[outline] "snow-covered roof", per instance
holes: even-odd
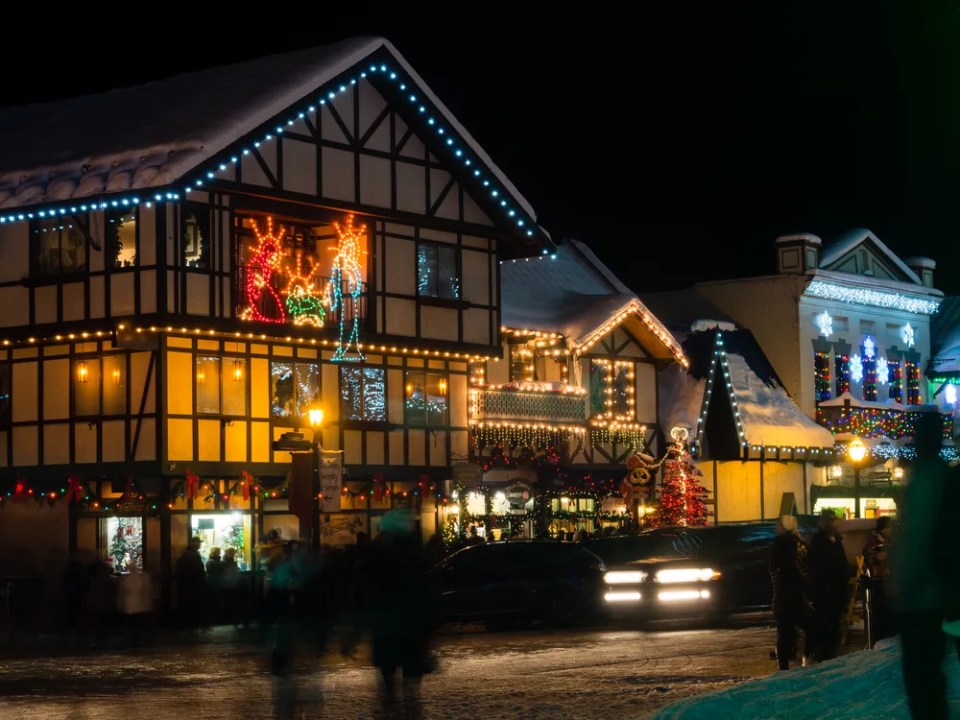
[[[642,324],[675,359],[686,364],[680,345],[670,332],[630,289],[624,285],[584,243],[569,238],[560,244],[552,255],[505,261],[501,265],[501,323],[508,328],[560,333],[569,341],[573,349],[585,348],[628,318],[638,318]]]
[[[729,374],[733,406],[739,414],[738,432],[743,431],[742,442],[750,445],[810,448],[833,448],[836,440],[831,432],[804,414],[785,390],[751,334],[743,329],[731,333],[719,332],[724,341],[723,357],[726,367],[715,365],[713,373],[714,382],[722,382],[724,368]],[[700,418],[705,394],[711,392],[710,369],[717,351],[716,340],[719,331],[713,330],[691,333],[683,343],[683,349],[691,360],[690,372],[679,372],[671,368],[661,374],[660,401],[660,415],[666,427],[683,425],[692,429],[695,437],[706,417]]]
[[[856,228],[840,235],[833,242],[822,249],[819,256],[819,267],[825,268],[839,260],[845,255],[869,239],[885,258],[889,261],[910,281],[919,285],[923,284],[920,278],[887,246],[871,231],[865,228]]]
[[[388,60],[417,86],[409,88],[425,99],[531,220],[536,221],[534,209],[390,42],[383,37],[356,37],[326,46],[310,48],[183,74],[138,86],[57,101],[0,109],[0,209],[23,208],[119,193],[166,187],[205,167],[214,157],[253,132],[273,132],[268,125],[296,104],[308,102],[319,89],[372,58],[379,62]]]

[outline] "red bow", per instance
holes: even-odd
[[[85,498],[86,494],[82,479],[77,475],[73,474],[68,477],[67,482],[67,489],[66,496],[69,501],[76,503]]]
[[[18,480],[15,486],[14,493],[14,501],[22,501],[26,500],[26,488],[24,480]]]
[[[196,499],[199,494],[199,484],[200,478],[194,473],[191,470],[187,469],[185,474],[186,480],[186,497]]]
[[[122,495],[121,494],[120,503],[131,499],[134,494],[133,480],[131,475],[128,474],[124,476],[126,480],[125,489]]]
[[[248,471],[244,470],[241,473],[241,484],[243,491],[243,498],[245,501],[250,499],[250,491],[254,478]]]

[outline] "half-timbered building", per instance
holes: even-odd
[[[316,531],[324,542],[351,541],[357,532],[376,534],[378,518],[391,507],[406,506],[422,518],[424,534],[432,533],[454,460],[470,454],[469,368],[501,354],[500,261],[550,254],[555,249],[530,205],[388,40],[372,37],[196,72],[99,95],[7,109],[0,113],[0,407],[0,537],[7,548],[0,575],[35,574],[69,549],[91,550],[123,567],[143,564],[161,577],[169,599],[171,569],[190,535],[200,535],[208,548],[234,546],[242,567],[255,568],[257,541],[272,528],[288,539]],[[322,447],[322,514],[310,528],[291,509],[299,493],[298,459],[312,456],[314,438]],[[323,410],[322,427],[309,425],[309,410]]]

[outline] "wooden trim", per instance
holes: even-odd
[[[455,177],[451,175],[450,179],[441,190],[432,206],[431,205],[428,209],[427,215],[431,217],[436,216],[438,210],[457,182]]]
[[[250,151],[251,156],[255,159],[264,173],[273,190],[283,191],[283,189],[281,184],[266,163],[258,148],[254,146]],[[278,142],[277,145],[283,144]]]
[[[136,417],[136,427],[133,438],[132,443],[128,445],[129,450],[127,458],[128,462],[133,462],[136,456],[136,451],[138,446],[142,420],[144,416],[147,398],[151,380],[154,369],[157,364],[157,350],[151,350],[139,410]],[[128,402],[132,388],[128,379]],[[128,369],[130,366],[130,352],[127,355],[127,361]]]

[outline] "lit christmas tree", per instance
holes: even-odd
[[[660,492],[657,526],[694,526],[707,524],[708,512],[705,501],[708,492],[701,482],[702,474],[693,463],[687,444],[688,433],[687,429],[678,427],[671,430],[674,442],[668,451],[668,455],[665,465],[665,476]]]

